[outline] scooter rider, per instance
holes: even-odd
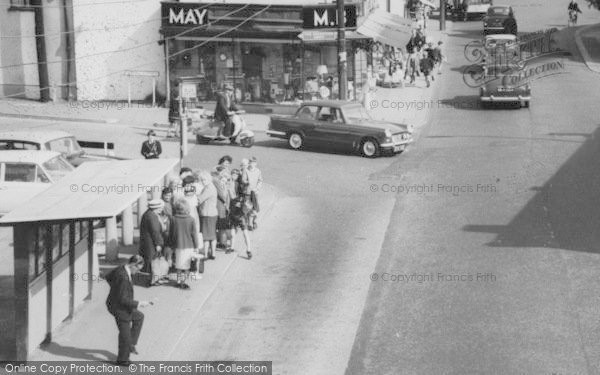
[[[224,91],[217,93],[216,107],[214,113],[214,119],[220,122],[219,131],[218,129],[217,137],[224,140],[223,133],[224,128],[226,134],[230,135],[233,130],[233,125],[230,117],[229,112],[233,111],[234,112],[239,110],[233,101],[233,94],[234,90],[232,85],[226,84],[224,87]]]

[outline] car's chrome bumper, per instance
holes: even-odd
[[[413,139],[412,138],[410,139],[404,140],[400,142],[391,142],[379,144],[382,149],[392,149],[395,147],[403,146],[407,146],[408,144],[413,143]]]
[[[284,132],[271,130],[267,130],[266,133],[267,134],[270,136],[281,137],[285,137],[286,135],[286,133]]]
[[[524,96],[520,95],[516,96],[498,96],[490,95],[488,96],[482,96],[481,95],[480,100],[484,102],[504,102],[525,101],[530,101],[531,97],[532,96]]]

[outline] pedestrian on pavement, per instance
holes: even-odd
[[[204,243],[204,254],[207,259],[215,259],[217,238],[216,235],[216,227],[218,216],[217,206],[218,196],[217,190],[213,182],[213,178],[209,172],[204,171],[200,173],[200,179],[201,191],[198,197],[200,224],[200,230],[202,234]]]
[[[230,216],[231,224],[235,232],[242,229],[242,231],[246,246],[246,251],[248,259],[252,259],[252,252],[250,236],[249,232],[253,229],[248,224],[248,216],[252,210],[252,206],[251,202],[245,193],[247,183],[244,182],[242,178],[242,171],[235,169],[231,173],[235,185],[235,189],[238,193],[235,198],[231,201]],[[232,232],[232,249],[235,249],[235,237]]]
[[[418,72],[418,61],[417,54],[416,50],[412,50],[414,51],[408,54],[406,64],[405,62],[406,68],[404,78],[406,81],[407,77],[410,77],[410,84],[413,84],[415,81],[415,77]]]
[[[200,243],[198,226],[196,220],[189,214],[193,211],[188,204],[188,200],[184,199],[177,199],[174,204],[174,209],[175,213],[170,232],[170,242],[175,250],[175,267],[177,270],[177,287],[183,289],[190,289],[189,285],[185,281],[189,276],[189,272],[191,268],[191,262],[194,255],[199,253],[201,241]]]
[[[433,69],[433,63],[432,59],[428,57],[426,53],[424,53],[421,59],[421,63],[420,68],[423,73],[424,74],[427,87],[430,87],[430,83],[431,84],[429,80],[431,73]]]
[[[148,202],[148,208],[142,216],[139,231],[140,232],[139,251],[145,262],[143,271],[151,275],[150,286],[161,284],[163,281],[157,279],[152,272],[151,261],[160,256],[164,246],[163,229],[161,222],[160,215],[164,206],[164,202],[160,199],[156,199]]]
[[[224,155],[224,156],[220,158],[218,162],[218,166],[222,166],[228,170],[229,171],[231,167],[231,165],[233,161],[232,157],[228,155]]]
[[[161,143],[155,138],[156,134],[152,129],[147,134],[148,139],[142,143],[141,153],[145,159],[158,159],[162,152]]]
[[[442,65],[445,60],[446,62],[446,57],[443,53],[442,50],[442,46],[443,42],[442,41],[438,41],[437,45],[433,50],[433,52],[434,60],[437,66],[437,74],[440,75],[442,74]]]
[[[144,261],[142,257],[138,255],[133,255],[126,264],[115,268],[105,277],[110,286],[110,291],[106,301],[107,310],[114,316],[119,331],[118,340],[118,349],[117,364],[120,365],[128,366],[130,353],[138,354],[136,348],[143,324],[144,314],[137,309],[150,305],[152,303],[145,301],[136,301],[134,298],[133,277],[144,267]]]
[[[226,253],[230,252],[228,245],[228,236],[230,228],[229,222],[230,192],[226,182],[230,173],[226,171],[224,166],[220,165],[219,164],[211,174],[213,177],[213,182],[217,190],[217,207],[218,217],[216,226],[217,232],[217,248],[225,249]]]
[[[426,47],[424,51],[425,51],[425,57],[429,59],[431,61],[432,65],[432,71],[430,75],[432,81],[436,80],[434,74],[433,76],[433,71],[436,64],[435,51],[434,47],[432,42],[429,42]]]
[[[170,267],[172,267],[173,263],[173,250],[172,246],[169,242],[170,228],[171,227],[174,213],[173,212],[173,195],[171,187],[165,187],[162,191],[162,195],[161,197],[164,203],[164,206],[162,212],[159,216],[163,227],[163,237],[165,241],[163,253]]]
[[[183,181],[183,186],[184,194],[183,199],[185,199],[188,205],[189,209],[189,215],[192,217],[196,224],[196,227],[198,231],[197,236],[201,239],[200,226],[200,221],[198,212],[197,185],[197,179],[193,176],[186,176]]]
[[[262,174],[260,170],[257,165],[257,158],[255,157],[250,158],[248,167],[246,171],[248,182],[247,194],[249,194],[251,201],[253,205],[253,215],[250,216],[252,220],[250,224],[254,230],[257,228],[257,223],[256,221],[257,215],[260,211],[259,198],[258,200],[259,191],[261,190],[263,181]]]

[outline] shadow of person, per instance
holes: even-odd
[[[117,358],[116,354],[106,350],[102,350],[86,348],[80,348],[62,345],[56,342],[53,342],[41,345],[40,350],[56,356],[65,357],[69,359],[91,361],[114,362]]]

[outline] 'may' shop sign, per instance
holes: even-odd
[[[319,29],[336,28],[338,24],[337,8],[334,4],[333,6],[312,6],[303,8],[303,25],[304,29]],[[344,15],[344,26],[347,28],[355,28],[357,24],[357,14],[356,5],[346,5]]]
[[[170,26],[199,26],[208,24],[208,10],[205,5],[203,6],[196,4],[163,4],[162,13],[163,25]]]

